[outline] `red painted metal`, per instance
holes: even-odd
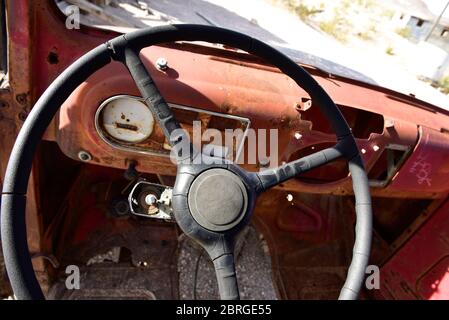
[[[401,170],[393,180],[392,187],[416,193],[421,191],[434,192],[443,192],[447,191],[449,180],[448,174],[449,170],[449,163],[447,159],[449,155],[449,134],[440,132],[426,127],[421,127],[419,140],[412,154],[404,165]]]
[[[442,207],[435,212],[432,216],[412,238],[381,268],[381,291],[386,297],[390,296],[396,299],[449,299],[449,202],[446,202]]]

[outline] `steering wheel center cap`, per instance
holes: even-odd
[[[212,231],[226,231],[237,225],[244,218],[248,205],[248,195],[245,186],[239,177],[230,171],[219,168],[214,168],[203,172],[198,175],[192,183],[188,195],[188,202],[190,211],[193,217],[201,226]]]

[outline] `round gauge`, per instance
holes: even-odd
[[[131,97],[120,97],[105,102],[100,111],[99,117],[97,120],[100,128],[104,129],[105,133],[111,137],[121,142],[134,143],[140,142],[148,138],[152,133],[154,126],[154,118],[152,113],[148,107],[143,102]]]

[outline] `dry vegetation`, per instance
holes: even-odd
[[[347,42],[349,36],[353,35],[363,40],[371,40],[376,37],[378,31],[376,27],[376,21],[369,21],[365,24],[361,25],[356,25],[352,22],[352,18],[361,14],[373,14],[381,19],[391,19],[394,13],[389,9],[383,7],[373,0],[345,0],[339,1],[323,0],[319,1],[301,0],[273,0],[276,4],[280,4],[295,14],[306,23],[330,35],[341,42]]]
[[[449,94],[449,76],[444,77],[439,83],[439,87],[440,91],[441,91],[446,94]]]

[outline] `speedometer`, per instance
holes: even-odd
[[[121,142],[132,143],[137,143],[145,140],[150,137],[154,127],[154,118],[150,109],[140,100],[125,96],[120,97],[114,97],[114,99],[109,99],[102,103],[97,113],[96,121],[97,129],[101,135],[105,135]]]

